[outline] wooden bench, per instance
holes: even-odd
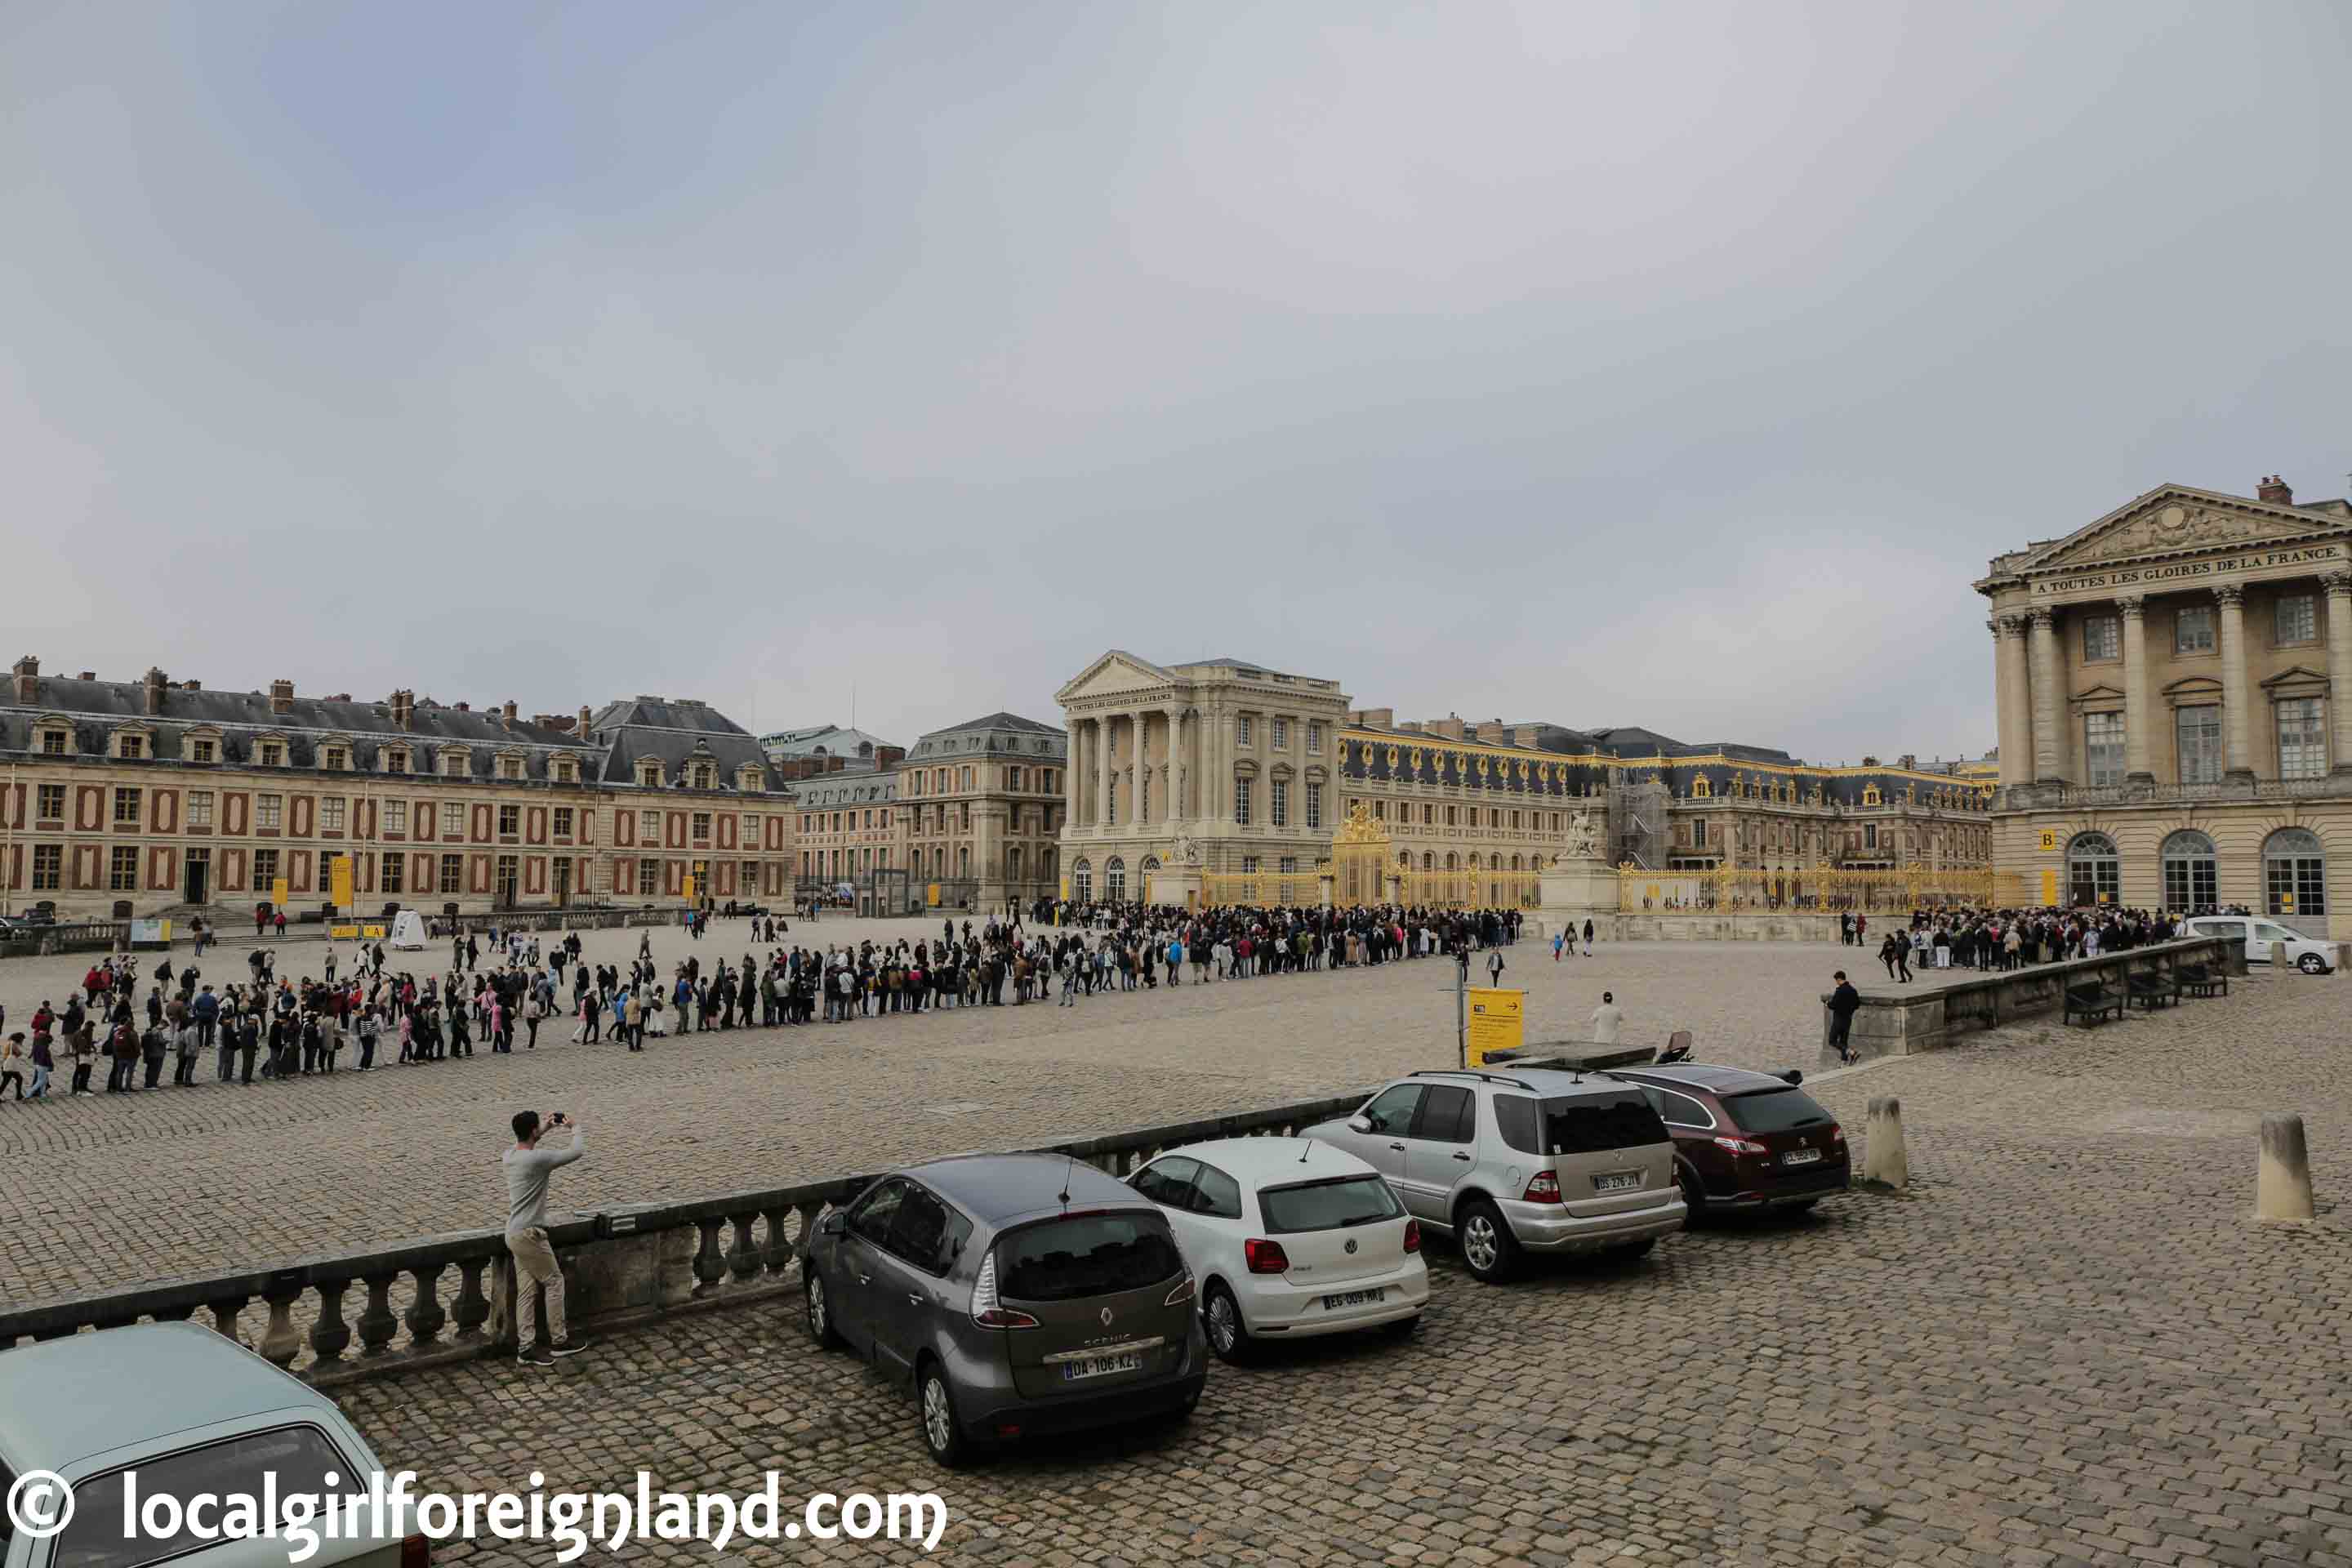
[[[2160,975],[2144,973],[2129,976],[2127,983],[2127,1000],[2150,1011],[2177,1003],[2179,999],[2178,984],[2169,984]]]
[[[2229,994],[2229,978],[2227,974],[2200,964],[2179,965],[2176,973],[2177,989],[2201,997]]]
[[[2071,1024],[2080,1016],[2090,1025],[2101,1024],[2110,1013],[2119,1020],[2123,1016],[2125,1007],[2125,994],[2119,989],[2095,984],[2069,986],[2065,993],[2062,1023]]]

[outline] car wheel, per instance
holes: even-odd
[[[804,1319],[811,1338],[820,1348],[837,1349],[845,1342],[835,1328],[830,1310],[830,1298],[821,1274],[812,1266],[803,1269]]]
[[[1676,1181],[1690,1218],[1696,1218],[1706,1208],[1706,1198],[1703,1182],[1692,1168],[1678,1164],[1676,1168]]]
[[[949,1468],[961,1468],[974,1458],[974,1448],[957,1418],[952,1394],[941,1367],[935,1362],[927,1362],[919,1371],[918,1394],[920,1427],[927,1450],[937,1462]]]
[[[2318,975],[2327,972],[2327,967],[2324,959],[2317,953],[2307,953],[2301,956],[2297,963],[2300,970],[2306,974]]]
[[[1483,1199],[1473,1199],[1462,1208],[1457,1234],[1465,1265],[1475,1278],[1485,1283],[1497,1283],[1508,1279],[1517,1269],[1520,1250],[1506,1221],[1493,1205]]]
[[[1205,1294],[1203,1304],[1203,1331],[1213,1352],[1223,1361],[1239,1365],[1251,1359],[1255,1348],[1232,1291],[1221,1281],[1212,1281]]]

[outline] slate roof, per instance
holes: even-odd
[[[896,744],[861,730],[832,724],[823,724],[770,734],[760,738],[760,743],[770,754],[780,757],[802,757],[824,755],[872,759],[882,749]]]
[[[1058,759],[1066,754],[1066,739],[1064,730],[1002,711],[970,721],[926,733],[908,753],[909,763],[935,759],[950,754],[982,753],[1007,753]]]
[[[749,732],[717,710],[698,701],[639,696],[626,700],[617,700],[605,705],[592,720],[592,729],[600,731],[611,726],[631,725],[716,735],[749,736]]]

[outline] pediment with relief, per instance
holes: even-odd
[[[2340,526],[2267,506],[2249,507],[2171,489],[2128,510],[2123,515],[2102,521],[2030,563],[2028,571],[2072,569],[2145,557],[2271,542],[2294,542],[2314,535],[2337,531]]]
[[[1168,670],[1118,650],[1104,654],[1056,693],[1056,700],[1065,705],[1096,696],[1165,688],[1176,679]]]

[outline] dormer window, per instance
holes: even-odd
[[[1881,792],[1874,786],[1865,787],[1863,797],[1863,804],[1867,806],[1874,806],[1882,804]]]
[[[748,793],[756,793],[764,790],[764,779],[763,771],[756,765],[747,765],[739,773],[739,787]]]
[[[577,783],[577,765],[575,761],[569,757],[558,758],[553,764],[553,775],[556,782],[565,784]]]
[[[715,787],[715,773],[711,764],[706,763],[695,764],[692,771],[692,788],[706,790]]]
[[[322,749],[320,765],[323,769],[331,771],[347,771],[349,766],[349,753],[347,748],[340,745],[331,745]]]
[[[134,760],[143,759],[146,754],[144,735],[127,733],[119,737],[119,756],[124,759]]]
[[[258,765],[272,767],[284,766],[286,758],[286,747],[282,742],[263,742],[258,748]]]
[[[648,760],[638,763],[636,772],[636,783],[644,787],[658,787],[662,782],[660,764],[657,761]]]
[[[41,754],[51,756],[61,756],[67,754],[68,750],[68,732],[61,727],[52,727],[44,730],[41,734]]]
[[[407,774],[410,770],[410,753],[405,747],[389,748],[384,754],[384,766],[387,773],[394,774]]]
[[[441,756],[441,772],[444,776],[466,777],[469,772],[467,757],[463,751],[445,751]]]
[[[524,776],[524,762],[522,758],[508,756],[499,759],[499,776],[504,780],[521,780]]]
[[[217,761],[217,742],[210,739],[195,739],[189,743],[189,761],[198,763],[210,763]]]
[[[1691,793],[1693,798],[1707,798],[1712,796],[1711,781],[1702,776],[1694,780]]]

